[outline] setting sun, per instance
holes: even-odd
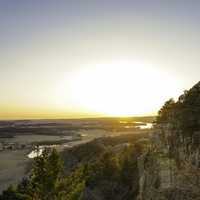
[[[156,0],[40,0],[0,1],[0,95],[0,200],[27,200],[31,199],[40,200],[87,200],[91,199],[104,200],[148,200],[152,199],[179,200],[200,200],[200,59],[200,1]]]
[[[116,62],[105,64],[99,64],[95,66],[88,66],[71,76],[69,87],[69,93],[68,93],[71,103],[79,107],[92,113],[101,113],[108,116],[127,116],[149,114],[154,114],[156,108],[158,108],[168,96],[175,95],[177,91],[172,87],[176,84],[172,77],[170,77],[160,71],[154,69],[154,67],[145,63],[139,62],[118,61]]]
[[[64,1],[58,4],[53,2],[49,3],[45,0],[39,3],[22,0],[23,4],[11,3],[2,3],[2,13],[0,25],[2,28],[1,41],[0,78],[1,82],[0,87],[1,94],[0,107],[0,119],[39,119],[99,117],[110,116],[155,115],[166,100],[172,97],[176,99],[181,92],[198,82],[200,74],[198,48],[199,35],[197,31],[199,20],[198,15],[194,15],[194,23],[186,25],[178,19],[185,19],[182,15],[185,11],[178,13],[173,11],[177,9],[168,10],[156,3],[154,8],[153,3],[146,3],[131,1],[127,3],[123,1],[90,1]],[[194,6],[198,13],[198,6]],[[171,18],[164,18],[169,14]]]

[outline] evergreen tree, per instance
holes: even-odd
[[[34,161],[33,167],[30,178],[30,187],[31,193],[34,198],[44,200],[51,199],[55,199],[58,194],[57,187],[59,183],[60,176],[63,168],[62,163],[58,154],[54,148],[52,151],[45,149],[42,154],[42,155],[35,158]]]

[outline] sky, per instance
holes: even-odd
[[[199,81],[200,69],[200,28],[199,24],[200,14],[200,1],[191,0],[113,0],[10,0],[0,0],[0,114],[0,119],[67,118],[106,116],[152,115],[156,113],[162,104],[171,97],[176,99],[184,90],[189,88]]]

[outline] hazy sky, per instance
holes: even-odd
[[[142,115],[155,113],[166,99],[172,97],[177,97],[184,89],[188,89],[200,79],[200,28],[199,24],[200,14],[200,1],[190,0],[103,0],[0,0],[0,118],[27,118],[78,117],[102,115],[106,114],[115,115],[127,115],[136,114]],[[142,73],[149,70],[149,66],[155,73],[146,74],[141,78]],[[127,113],[127,107],[131,105],[132,101],[133,107]],[[130,80],[132,75],[133,79],[126,83],[127,76]],[[146,99],[141,101],[136,96]],[[114,99],[118,99],[115,104],[113,106]],[[156,83],[158,87],[152,88]],[[125,100],[121,97],[124,93]],[[122,108],[126,104],[126,109]],[[124,90],[119,86],[123,86]]]

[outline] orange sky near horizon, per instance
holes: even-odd
[[[200,12],[200,1],[194,1],[141,1],[119,0],[84,1],[80,0],[72,1],[59,0],[59,2],[51,0],[36,1],[32,0],[23,0],[19,1],[12,0],[10,1],[0,1],[0,43],[0,95],[0,119],[69,118],[115,116],[134,116],[155,115],[162,105],[170,98],[177,98],[186,89],[190,88],[199,81],[200,67],[200,42],[199,38],[200,32],[199,24]]]

